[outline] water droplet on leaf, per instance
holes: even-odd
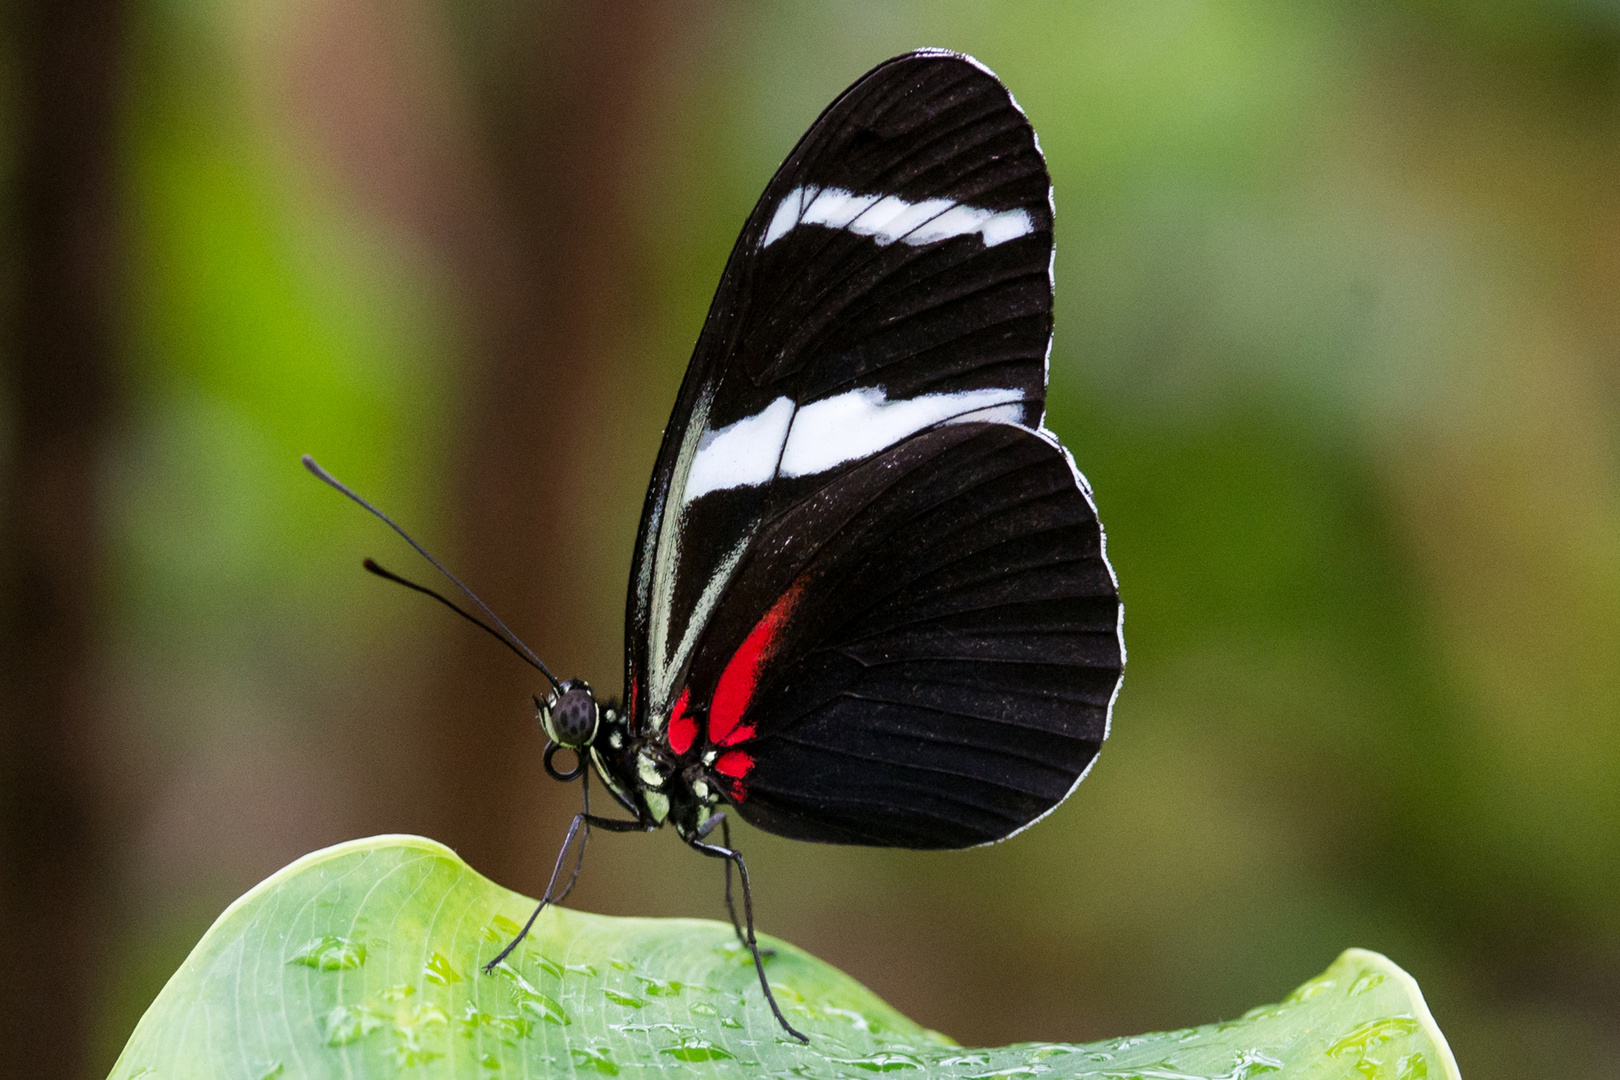
[[[519,1007],[533,1014],[546,1022],[565,1026],[571,1024],[571,1019],[561,1005],[554,999],[543,993],[536,992],[531,994],[521,995],[518,1002]]]
[[[619,1066],[611,1060],[605,1048],[593,1048],[575,1047],[570,1050],[576,1068],[590,1068],[604,1075],[615,1076],[619,1073]]]
[[[542,970],[560,979],[570,974],[594,977],[597,973],[596,969],[589,965],[569,965],[552,960],[543,955],[536,954],[537,961]]]
[[[1420,1026],[1417,1020],[1409,1016],[1400,1016],[1368,1022],[1362,1025],[1330,1046],[1327,1051],[1329,1056],[1338,1057],[1354,1052],[1364,1058],[1368,1051],[1399,1036],[1413,1033],[1419,1030]]]
[[[428,981],[438,985],[443,986],[464,981],[464,977],[454,969],[448,960],[441,953],[433,952],[425,964],[423,974]]]
[[[842,1019],[851,1024],[858,1030],[865,1031],[871,1030],[871,1025],[866,1017],[855,1010],[824,1005],[821,1011],[827,1015]]]
[[[896,1052],[882,1052],[861,1058],[843,1060],[839,1062],[870,1072],[889,1072],[905,1070],[919,1070],[923,1068],[923,1063],[912,1055]]]
[[[513,1044],[519,1039],[529,1036],[533,1028],[532,1021],[520,1016],[493,1015],[481,1011],[469,1003],[460,1022],[463,1037],[471,1038],[482,1028],[504,1043]]]
[[[637,976],[637,979],[643,983],[643,993],[648,997],[672,997],[679,996],[684,988],[682,983],[675,981],[667,981],[645,976]]]
[[[733,1059],[734,1055],[722,1048],[706,1040],[696,1037],[686,1037],[677,1046],[663,1048],[660,1053],[671,1056],[683,1061],[703,1061]]]
[[[1369,970],[1364,970],[1349,988],[1346,996],[1358,996],[1373,989],[1385,981],[1386,977],[1385,973]]]
[[[354,969],[362,966],[366,958],[366,948],[363,943],[334,935],[325,935],[306,944],[302,950],[287,961],[290,964],[299,964],[320,970],[328,971]]]
[[[1319,977],[1303,984],[1291,993],[1285,1000],[1285,1004],[1307,1000],[1336,985],[1336,979]]]
[[[1397,1080],[1424,1080],[1428,1075],[1425,1057],[1421,1052],[1415,1052],[1399,1059],[1396,1064]]]
[[[338,1005],[328,1012],[323,1019],[327,1046],[337,1047],[349,1044],[385,1025],[386,1018],[365,1005]]]
[[[561,1025],[571,1024],[571,1019],[559,1003],[549,996],[539,991],[520,974],[507,963],[503,962],[495,967],[495,972],[504,976],[512,983],[513,998],[518,1007],[532,1013],[545,1021]]]

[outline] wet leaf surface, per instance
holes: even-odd
[[[766,967],[782,1006],[812,1041],[804,1048],[780,1032],[727,924],[694,920],[619,919],[552,908],[540,918],[531,937],[490,975],[481,968],[532,909],[533,901],[481,878],[446,847],[418,837],[385,835],[312,853],[270,878],[227,909],[149,1008],[112,1072],[112,1080],[262,1080],[267,1077],[652,1077],[664,1070],[779,1080],[863,1080],[882,1073],[959,1079],[1095,1077],[1099,1080],[1254,1080],[1262,1077],[1361,1080],[1455,1080],[1456,1066],[1412,979],[1379,954],[1353,949],[1278,1005],[1261,1007],[1232,1022],[1080,1045],[1042,1043],[966,1050],[906,1019],[847,976],[778,940]]]

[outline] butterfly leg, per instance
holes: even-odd
[[[508,956],[529,933],[536,920],[545,907],[566,897],[578,876],[578,866],[568,886],[561,895],[554,897],[553,893],[568,851],[581,827],[589,828],[594,827],[616,832],[646,831],[649,827],[642,822],[603,818],[583,812],[575,815],[556,860],[553,870],[542,898],[521,930],[506,947],[484,966],[484,972],[489,973]],[[578,861],[582,865],[583,841]]]
[[[729,916],[739,942],[747,947],[748,941],[734,903],[732,885],[732,865],[730,860],[724,860],[725,884],[725,901]],[[697,835],[702,838],[710,834],[718,824],[722,835],[722,846],[728,849],[732,848],[730,836],[729,824],[724,811],[717,811],[697,830]],[[775,950],[769,947],[759,948],[760,955],[767,959],[775,955]]]
[[[590,776],[589,769],[581,770],[582,811],[585,819],[584,832],[577,850],[574,866],[568,883],[558,895],[549,898],[551,903],[560,904],[570,895],[576,885],[582,871],[585,851],[590,835],[592,824],[602,819],[591,813],[589,784]],[[548,885],[548,897],[551,892]]]
[[[779,1023],[788,1034],[803,1043],[808,1044],[808,1038],[790,1025],[781,1010],[770,987],[755,936],[750,883],[747,869],[741,853],[730,847],[710,844],[692,836],[686,840],[694,849],[708,856],[727,860],[728,864],[735,863],[742,885],[746,931],[744,942],[750,950],[765,997]]]
[[[725,888],[724,894],[727,911],[739,942],[746,946],[748,942],[733,899],[732,882],[732,865],[730,859],[724,860]],[[723,848],[732,849],[729,822],[724,811],[716,811],[697,830],[696,835],[700,838],[706,838],[718,826],[721,830]],[[766,949],[761,952],[767,956],[772,955],[773,950]]]

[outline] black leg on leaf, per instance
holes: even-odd
[[[808,1037],[795,1029],[786,1019],[778,1004],[770,987],[764,968],[760,950],[755,939],[750,883],[746,865],[740,852],[730,848],[706,843],[694,836],[687,839],[690,846],[706,855],[726,860],[728,865],[735,863],[742,886],[746,927],[746,935],[743,939],[744,943],[750,950],[765,997],[781,1027],[790,1035],[802,1043],[808,1044]],[[726,827],[722,820],[722,828]]]
[[[749,943],[740,923],[733,898],[732,883],[732,864],[730,860],[724,860],[724,868],[725,884],[724,897],[729,917],[739,940],[745,944]],[[732,844],[729,832],[729,821],[722,819],[722,844],[728,849],[732,849]]]
[[[614,832],[647,831],[648,825],[640,821],[626,821],[600,817],[589,812],[588,780],[584,792],[584,810],[574,816],[562,846],[558,853],[553,870],[542,898],[521,930],[506,947],[484,966],[485,973],[491,973],[528,935],[539,915],[548,905],[561,902],[573,890],[582,869],[585,844],[592,826]],[[577,854],[574,869],[568,883],[561,893],[553,894],[569,848],[582,827],[584,831]]]
[[[550,899],[552,903],[561,904],[571,893],[576,885],[582,871],[585,848],[589,840],[592,816],[589,799],[589,769],[583,767],[585,763],[581,759],[582,810],[585,819],[584,832],[577,851],[574,867],[568,883],[561,893]],[[568,844],[565,839],[564,851]],[[550,884],[546,895],[550,894]]]
[[[727,910],[738,941],[745,946],[749,944],[737,912],[733,898],[732,883],[732,865],[730,859],[724,860],[725,888],[724,897]],[[697,836],[704,839],[718,826],[721,830],[723,848],[732,849],[729,826],[729,822],[724,811],[719,811],[712,814],[697,831]],[[767,956],[772,955],[773,951],[766,948],[762,953]]]
[[[586,816],[583,812],[575,815],[558,855],[550,878],[540,901],[518,934],[490,961],[484,965],[485,974],[489,973],[508,956],[529,933],[540,913],[552,902],[552,889],[554,888],[570,846],[579,830],[586,820]],[[580,859],[582,863],[584,845],[582,841]]]

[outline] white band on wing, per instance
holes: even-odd
[[[765,248],[800,225],[817,225],[872,237],[880,246],[900,241],[914,247],[962,236],[978,234],[988,248],[1033,232],[1034,220],[1024,208],[999,211],[962,204],[944,198],[912,203],[893,195],[855,194],[843,189],[800,186],[780,201],[760,246]]]
[[[711,491],[765,484],[774,476],[795,410],[793,400],[784,396],[776,399],[759,413],[703,435],[686,479],[683,500],[688,503]]]
[[[1023,391],[1016,388],[988,388],[889,401],[880,387],[853,390],[794,409],[792,399],[780,396],[758,413],[703,435],[687,477],[682,501],[687,504],[712,491],[763,485],[779,474],[791,478],[817,474],[880,452],[928,427],[976,413],[970,418],[1015,424],[1021,421]]]

